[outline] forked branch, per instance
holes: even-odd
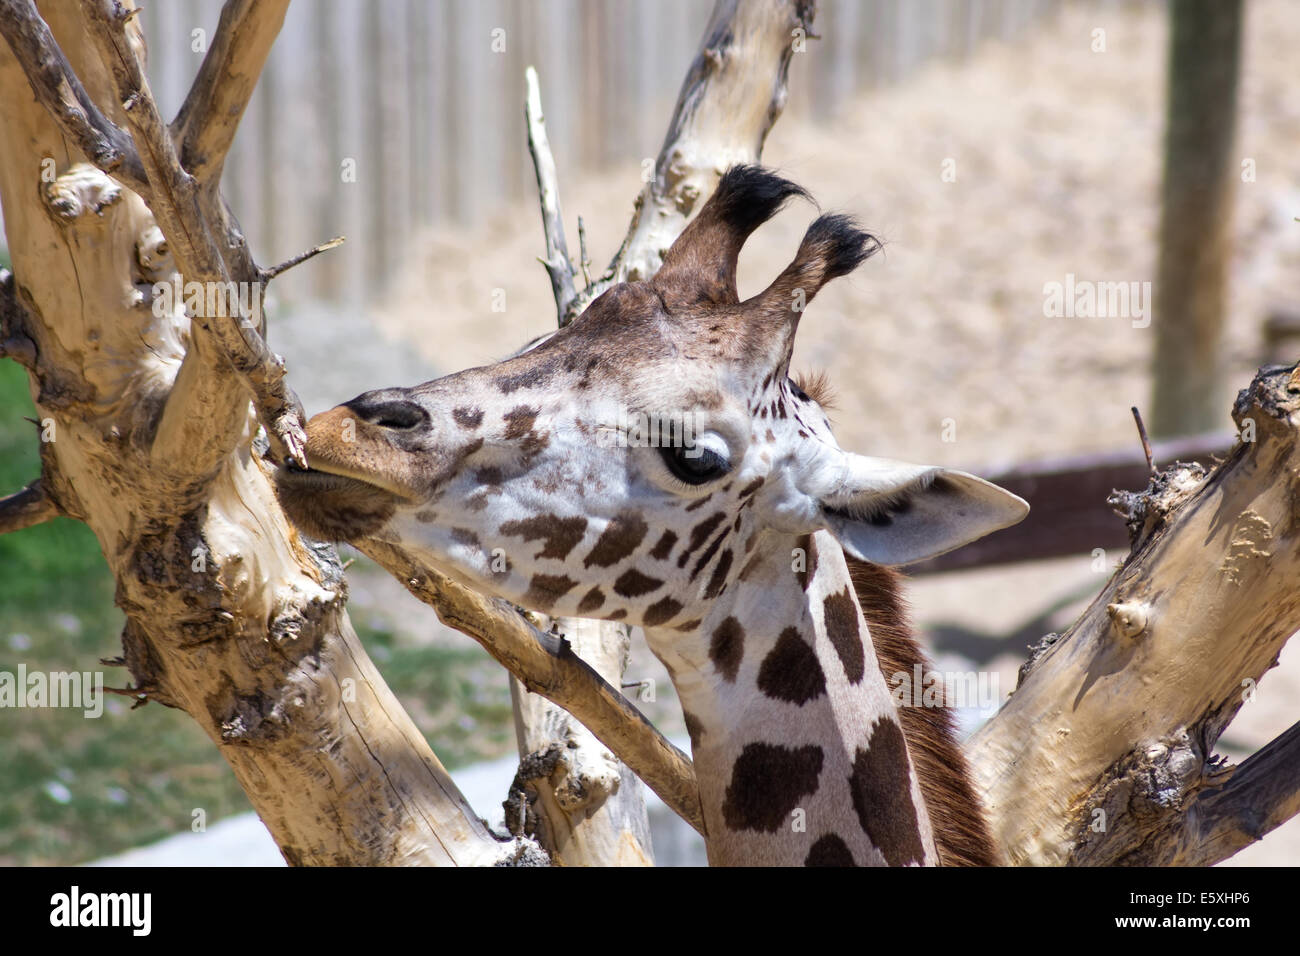
[[[240,314],[237,295],[214,235],[220,216],[206,216],[197,182],[182,166],[170,132],[162,120],[127,32],[132,13],[115,0],[94,0],[83,7],[93,42],[112,77],[153,192],[150,207],[169,243],[179,269],[187,280],[210,284],[224,305],[216,316],[196,316],[196,324],[214,343],[253,393],[255,405],[275,449],[290,460],[305,465],[304,410],[286,381],[283,361],[269,350],[252,317]],[[259,287],[255,301],[262,301]]]
[[[147,199],[150,191],[143,166],[130,136],[103,114],[87,93],[31,0],[0,0],[0,28],[34,93],[64,134],[99,168]]]
[[[1186,824],[1178,834],[1178,850],[1171,862],[1193,866],[1210,866],[1235,854],[1300,813],[1300,722],[1234,768],[1226,784],[1200,791],[1185,816]]]

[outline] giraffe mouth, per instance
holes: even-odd
[[[410,499],[385,486],[345,471],[314,458],[309,469],[284,464],[277,469],[274,481],[276,493],[287,515],[300,529],[313,538],[329,541],[351,541],[370,536],[383,527],[401,504],[408,503]]]

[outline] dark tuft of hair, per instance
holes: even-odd
[[[827,280],[850,273],[881,248],[881,243],[876,237],[861,229],[857,221],[850,216],[842,214],[824,214],[816,219],[809,228],[804,239],[804,247],[816,250],[816,254],[825,264],[825,276]]]
[[[758,165],[744,164],[731,166],[723,175],[710,201],[713,205],[718,219],[739,233],[747,235],[775,215],[790,198],[796,196],[811,199],[806,190]]]

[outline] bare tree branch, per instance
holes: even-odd
[[[0,0],[0,28],[36,95],[64,134],[73,141],[90,162],[142,196],[147,198],[149,190],[143,166],[129,135],[105,116],[88,95],[31,0]]]
[[[290,0],[226,0],[212,42],[183,104],[171,126],[172,135],[177,143],[182,166],[201,184],[219,181],[224,163],[240,121],[283,23]]]
[[[46,522],[59,515],[58,506],[48,495],[42,479],[38,478],[21,491],[4,497],[0,497],[0,535]]]
[[[526,91],[525,112],[528,130],[528,142],[536,176],[546,245],[546,258],[541,260],[549,275],[557,307],[558,325],[563,328],[573,317],[568,310],[577,297],[574,279],[575,270],[568,252],[559,199],[557,172],[546,131],[536,70],[530,65],[526,71]]]
[[[261,269],[260,274],[264,280],[268,281],[324,252],[335,248],[343,244],[346,239],[342,236],[337,236],[296,255],[285,261],[274,266]]]
[[[1225,784],[1200,791],[1186,813],[1186,825],[1182,827],[1167,864],[1210,866],[1235,854],[1300,813],[1300,723],[1297,723],[1234,769]]]
[[[475,638],[497,660],[524,683],[528,690],[550,699],[581,721],[655,792],[664,802],[702,834],[704,825],[694,771],[690,759],[662,736],[623,696],[571,650],[567,641],[539,630],[519,610],[505,601],[486,597],[415,561],[411,556],[389,544],[369,538],[356,546],[401,581],[412,594],[435,609],[442,622]]]

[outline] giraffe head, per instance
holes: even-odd
[[[850,555],[882,565],[904,564],[942,553],[1021,520],[1028,510],[1024,501],[968,473],[852,454],[838,447],[821,407],[787,376],[801,311],[827,281],[851,271],[879,247],[875,240],[842,215],[821,215],[809,228],[792,263],[762,293],[740,302],[735,281],[738,252],[750,233],[803,189],[756,166],[730,168],[703,210],[674,243],[654,278],[611,287],[571,324],[513,358],[415,386],[374,390],[313,418],[308,425],[308,470],[281,468],[276,481],[285,510],[308,534],[328,540],[383,539],[475,588],[550,614],[624,620],[650,629],[689,630],[737,579],[764,534],[830,532]]]

